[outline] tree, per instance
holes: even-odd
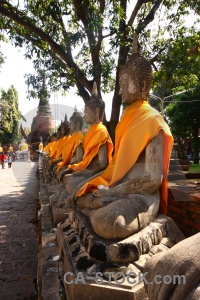
[[[171,42],[169,46],[160,57],[161,61],[160,68],[154,76],[154,93],[162,99],[163,104],[166,109],[165,114],[166,121],[170,123],[171,130],[177,140],[181,141],[185,141],[188,139],[192,142],[195,158],[195,162],[199,163],[198,153],[199,151],[198,128],[200,128],[199,110],[200,106],[199,90],[200,84],[200,72],[199,68],[200,60],[200,43],[199,34],[194,33],[187,36],[179,35],[177,39]],[[156,97],[152,97],[152,104],[157,104],[157,109],[161,111],[161,103]],[[189,92],[184,93],[185,89]]]
[[[87,103],[92,90],[93,82],[96,81],[99,94],[113,91],[113,97],[111,118],[107,125],[112,137],[114,136],[114,130],[119,118],[121,98],[118,94],[119,90],[119,69],[126,61],[131,45],[133,33],[136,31],[139,36],[141,45],[146,55],[150,59],[155,70],[159,70],[160,56],[169,46],[169,38],[164,38],[167,32],[175,39],[180,33],[179,28],[184,28],[181,18],[190,12],[199,13],[200,1],[192,0],[182,0],[178,1],[166,0],[137,0],[134,6],[126,0],[64,0],[60,1],[48,0],[44,1],[34,0],[29,0],[13,5],[11,1],[0,1],[0,28],[7,33],[11,42],[18,46],[25,46],[27,50],[26,57],[31,59],[34,55],[34,65],[38,72],[37,78],[30,75],[27,81],[29,85],[33,84],[36,92],[41,88],[36,85],[41,82],[41,74],[44,68],[48,74],[50,88],[57,89],[61,86],[68,90],[71,86],[76,85],[78,93]],[[153,24],[155,29],[151,31]],[[184,35],[184,29],[180,34]]]
[[[179,35],[176,40],[170,42],[169,46],[160,57],[160,69],[155,73],[154,78],[154,86],[153,84],[154,93],[156,93],[162,98],[172,94],[182,89],[189,89],[193,88],[197,85],[200,80],[200,71],[199,67],[200,61],[200,38],[199,33],[195,33],[188,30],[186,34],[191,33],[189,36],[183,36],[182,33],[183,29],[181,29]],[[184,35],[186,33],[184,29]]]
[[[19,121],[22,117],[25,120],[23,116],[21,114],[18,108],[18,95],[16,90],[12,85],[11,88],[10,87],[6,93],[6,91],[2,89],[1,91],[0,106],[1,111],[0,130],[0,141],[2,144],[17,143],[19,142],[21,135],[20,136],[19,125]]]
[[[167,106],[166,113],[170,120],[170,126],[173,134],[175,138],[184,138],[182,139],[188,138],[192,141],[194,152],[194,162],[198,164],[199,162],[200,142],[198,136],[198,131],[200,127],[200,119],[199,115],[200,109],[200,84],[198,84],[196,88],[183,94],[176,96],[176,100]]]
[[[1,67],[1,66],[4,62],[5,58],[2,52],[0,50],[0,69]],[[0,34],[0,41],[5,41],[5,40],[4,36]],[[0,46],[0,48],[1,48],[1,47]]]

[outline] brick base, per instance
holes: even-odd
[[[187,180],[189,181],[174,182],[169,184],[168,208],[168,216],[172,218],[176,223],[183,233],[188,237],[200,232],[200,188],[198,184],[195,184],[195,180]]]

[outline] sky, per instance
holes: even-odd
[[[39,99],[27,99],[27,86],[25,82],[25,74],[34,73],[34,69],[31,60],[25,59],[24,54],[25,52],[23,48],[21,49],[16,48],[8,43],[0,42],[0,50],[4,55],[6,57],[5,62],[0,68],[0,89],[8,90],[12,84],[18,92],[19,104],[19,109],[26,118],[27,122],[22,122],[23,127],[31,127],[32,119],[36,115]],[[78,110],[83,111],[84,109],[84,104],[83,99],[75,94],[76,88],[70,90],[65,97],[58,93],[52,93],[50,100],[51,109],[52,115],[55,120],[58,120],[57,124],[64,119],[65,113],[67,113],[68,119],[74,111],[75,104]],[[105,95],[106,111],[106,116],[109,121],[110,116],[112,101],[112,95]]]

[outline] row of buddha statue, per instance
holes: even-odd
[[[102,124],[105,106],[104,102],[98,95],[96,84],[94,84],[91,98],[85,105],[85,120],[90,126],[85,136],[81,132],[83,120],[79,113],[75,111],[70,120],[70,124],[65,123],[60,128],[57,136],[58,140],[54,141],[55,136],[52,136],[52,141],[44,148],[44,152],[48,153],[48,170],[55,176],[56,180],[65,184],[69,203],[78,207],[84,215],[88,216],[95,232],[105,238],[119,238],[126,237],[140,230],[149,224],[156,216],[158,212],[167,213],[167,180],[169,161],[173,143],[173,139],[169,128],[161,115],[157,110],[150,106],[147,100],[151,86],[152,76],[151,64],[139,52],[136,41],[133,42],[133,53],[127,63],[121,68],[119,76],[120,90],[119,92],[126,107],[116,128],[115,135],[115,147],[113,144],[106,127]]]
[[[69,123],[61,124],[57,134],[52,135],[51,140],[43,150],[43,167],[55,183],[62,183],[65,187],[65,204],[78,209],[81,214],[88,219],[95,234],[101,238],[111,240],[116,240],[124,239],[140,231],[149,225],[156,217],[159,212],[167,215],[168,185],[167,181],[169,162],[173,144],[173,138],[168,126],[159,112],[148,104],[148,97],[152,81],[152,71],[150,62],[139,53],[137,37],[135,34],[133,41],[132,54],[125,65],[121,67],[119,74],[120,94],[123,102],[126,107],[123,111],[121,118],[117,125],[115,132],[115,143],[114,146],[106,127],[102,124],[105,106],[104,102],[99,95],[94,82],[91,98],[85,105],[85,122],[90,126],[84,137],[82,131],[83,119],[79,112],[74,112]]]

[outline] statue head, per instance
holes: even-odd
[[[51,142],[58,140],[57,139],[57,133],[56,132],[52,134],[50,138]]]
[[[66,135],[70,135],[70,124],[66,119],[62,124],[61,128],[62,126],[61,131],[62,131],[64,136]]]
[[[138,41],[136,32],[133,39],[132,54],[126,63],[121,69],[119,75],[120,90],[119,93],[122,97],[123,102],[129,105],[138,100],[146,100],[148,96],[151,87],[152,77],[152,70],[150,62],[144,57],[140,54],[138,45]]]
[[[63,137],[67,135],[70,135],[70,126],[68,120],[67,122],[67,118],[65,114],[65,118],[63,122],[61,122],[61,124],[58,129],[57,131],[58,133],[58,138]]]
[[[103,121],[104,112],[105,108],[105,104],[103,100],[98,95],[96,83],[94,81],[92,93],[90,100],[86,103],[85,108],[85,119],[86,123],[91,124],[93,124],[98,123]]]
[[[80,131],[82,130],[83,122],[83,118],[79,112],[75,111],[70,118],[70,126],[71,132],[75,132]]]

